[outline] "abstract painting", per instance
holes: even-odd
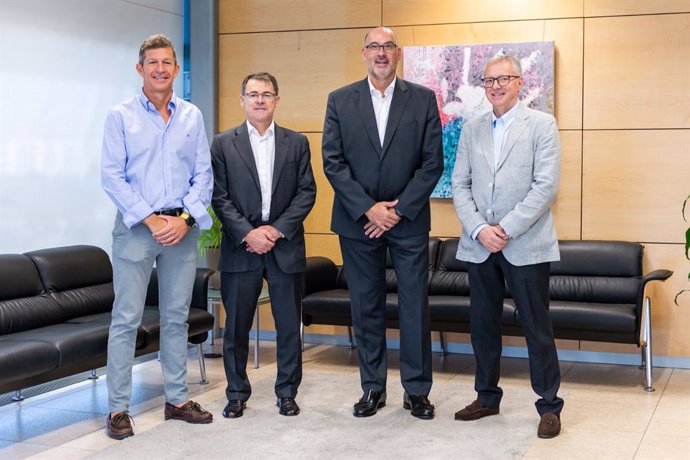
[[[433,89],[436,93],[443,130],[444,171],[431,197],[450,198],[452,194],[451,178],[454,166],[458,142],[461,134],[463,123],[473,117],[491,110],[491,106],[487,100],[480,80],[485,62],[491,57],[502,54],[512,55],[520,61],[522,67],[524,82],[519,98],[529,107],[554,114],[554,41],[530,42],[488,44],[403,47],[403,78]]]

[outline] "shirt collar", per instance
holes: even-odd
[[[520,105],[520,102],[518,101],[513,108],[512,108],[501,117],[500,117],[503,121],[504,125],[506,126],[510,125],[515,118],[517,113],[518,106]],[[496,123],[495,123],[498,119],[491,110],[492,120],[492,124],[495,128]]]
[[[246,123],[250,136],[255,135],[259,138],[263,138],[267,136],[272,137],[274,133],[275,127],[275,123],[273,120],[264,134],[264,136],[261,136],[256,128],[247,120]]]
[[[394,90],[397,79],[397,74],[392,81],[384,91],[384,98],[387,98],[393,95]],[[367,80],[370,90],[370,94],[373,96],[377,96],[381,98],[381,92],[375,88],[371,81],[371,79],[368,75]]]
[[[144,108],[150,111],[157,111],[154,105],[146,96],[143,91],[143,88],[141,88],[138,94],[139,103],[140,102]],[[168,104],[168,108],[173,111],[176,107],[176,103],[177,97],[174,91],[173,91],[171,99]]]

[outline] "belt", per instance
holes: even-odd
[[[184,208],[173,208],[169,209],[166,209],[158,211],[156,211],[152,214],[160,215],[173,216],[178,217],[184,212]]]

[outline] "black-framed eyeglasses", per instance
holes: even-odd
[[[253,102],[260,98],[266,101],[273,101],[273,99],[277,96],[273,93],[269,92],[257,93],[259,92],[249,92],[251,93],[246,93],[242,95],[249,99],[249,100]]]
[[[480,80],[482,84],[485,88],[490,88],[494,86],[494,82],[498,82],[499,87],[503,87],[507,85],[514,79],[520,78],[520,76],[510,75],[501,75],[503,76],[481,78]]]
[[[364,46],[365,49],[372,53],[377,53],[382,47],[386,53],[390,53],[394,51],[398,48],[398,45],[392,42],[387,42],[383,44],[376,43],[375,41]]]

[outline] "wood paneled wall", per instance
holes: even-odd
[[[688,286],[689,261],[684,258],[682,241],[686,225],[681,216],[682,201],[690,192],[690,114],[690,3],[686,0],[645,1],[629,0],[575,0],[560,2],[533,0],[506,2],[501,7],[479,0],[266,0],[219,0],[219,130],[229,129],[245,120],[239,102],[239,86],[246,73],[268,70],[278,78],[281,98],[276,118],[284,126],[306,133],[310,142],[318,190],[317,202],[306,222],[308,255],[326,255],[340,261],[337,237],[329,231],[332,191],[323,174],[320,152],[322,126],[328,92],[366,76],[360,53],[366,31],[380,25],[394,27],[402,46],[550,40],[555,41],[556,71],[555,105],[563,149],[561,186],[554,210],[557,230],[561,239],[605,239],[639,241],[646,246],[645,270],[666,267],[676,272],[669,281],[652,288],[655,356],[690,357],[690,295],[679,308],[672,303],[676,292]],[[432,201],[432,235],[442,237],[459,236],[461,228],[450,200],[436,199]],[[636,347],[567,341],[558,346],[588,350],[636,353]],[[309,328],[322,333],[343,332],[337,328]],[[454,340],[467,341],[467,337],[459,334]]]

